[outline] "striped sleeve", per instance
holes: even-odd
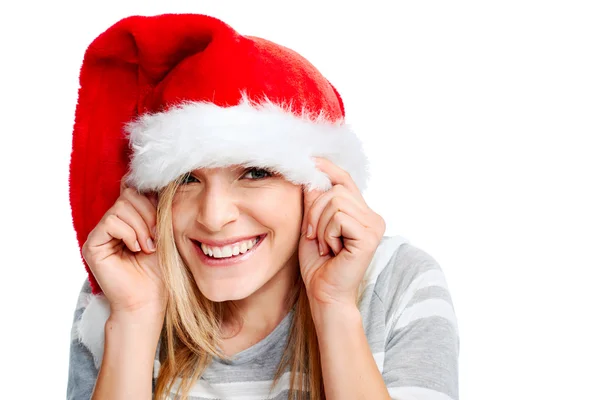
[[[458,329],[454,309],[444,274],[435,260],[424,251],[410,244],[400,246],[388,264],[378,277],[374,292],[381,301],[385,310],[385,348],[383,369],[382,373],[392,399],[405,400],[458,400],[458,365],[459,343]]]
[[[68,371],[67,400],[89,400],[92,395],[98,374],[98,370],[95,366],[92,354],[79,340],[77,333],[77,326],[79,322],[91,295],[91,289],[88,281],[86,280],[81,290],[74,315],[73,324],[71,332],[71,341]]]

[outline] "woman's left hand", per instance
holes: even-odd
[[[318,304],[333,304],[356,305],[359,286],[385,231],[385,223],[382,217],[368,207],[353,179],[347,172],[325,158],[315,158],[316,166],[330,177],[333,187],[325,192],[317,190],[304,191],[304,214],[299,245],[299,256],[300,270],[306,287],[309,300]]]

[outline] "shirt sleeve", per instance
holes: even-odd
[[[77,328],[84,310],[91,295],[91,288],[87,279],[81,290],[74,315],[73,323],[71,333],[71,340],[69,362],[68,373],[67,400],[89,400],[92,395],[98,374],[98,370],[95,366],[92,354],[79,340],[77,332]]]
[[[379,277],[376,285],[375,292],[382,302],[386,313],[385,334],[385,354],[382,374],[392,399],[405,400],[458,400],[458,369],[459,339],[457,323],[453,305],[444,274],[436,261],[424,251],[410,244],[401,245]]]

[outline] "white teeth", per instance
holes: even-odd
[[[201,248],[205,255],[216,258],[225,258],[234,256],[245,253],[253,247],[258,242],[259,238],[258,238],[243,241],[226,246],[220,247],[212,247],[201,243]]]

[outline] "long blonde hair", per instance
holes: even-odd
[[[158,210],[158,233],[157,243],[159,259],[168,292],[167,310],[161,340],[160,362],[161,366],[155,387],[155,399],[165,399],[171,390],[176,391],[182,400],[186,400],[191,389],[214,357],[228,359],[218,348],[222,339],[221,324],[225,315],[235,315],[235,306],[230,302],[215,303],[204,297],[198,288],[191,273],[185,264],[176,247],[172,225],[172,210],[173,200],[180,184],[179,180],[168,185],[159,195]],[[289,310],[294,309],[290,331],[283,356],[276,371],[271,389],[288,369],[291,373],[288,400],[302,399],[325,400],[318,343],[305,286],[299,274],[288,299]]]

